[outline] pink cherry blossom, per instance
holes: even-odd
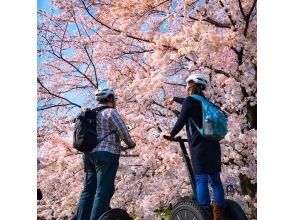
[[[178,145],[164,140],[161,136],[162,132],[170,131],[176,120],[176,113],[182,106],[174,105],[170,110],[165,104],[166,99],[175,96],[185,97],[185,80],[189,74],[199,71],[209,77],[211,83],[205,94],[228,114],[229,133],[221,142],[223,159],[222,178],[224,185],[234,185],[235,193],[229,197],[241,204],[250,219],[256,219],[256,165],[257,138],[256,115],[257,102],[256,11],[256,0],[235,1],[231,0],[215,1],[173,1],[155,0],[141,1],[131,0],[119,1],[73,0],[67,1],[53,0],[52,11],[38,11],[38,55],[42,59],[38,66],[38,156],[42,165],[38,173],[38,184],[44,195],[44,199],[38,202],[38,217],[45,219],[59,219],[68,218],[75,212],[78,198],[82,189],[83,174],[82,157],[72,146],[72,120],[83,107],[95,107],[94,92],[101,80],[107,80],[113,87],[117,96],[117,109],[131,129],[130,133],[137,142],[136,148],[120,158],[120,166],[116,180],[116,189],[111,206],[124,208],[137,219],[161,219],[154,211],[158,209],[164,209],[178,201],[180,197],[188,196],[192,193],[187,174]],[[179,135],[186,136],[184,129]]]

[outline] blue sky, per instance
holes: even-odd
[[[37,5],[38,11],[39,9],[46,10],[50,10],[50,6],[51,0],[37,0]]]

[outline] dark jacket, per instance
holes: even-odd
[[[200,134],[195,126],[191,125],[193,135],[190,135],[189,130],[189,118],[192,118],[196,123],[199,128],[202,128],[202,113],[201,102],[189,96],[186,98],[182,98],[174,97],[174,100],[178,103],[182,104],[182,108],[180,114],[176,123],[173,129],[172,128],[171,136],[176,136],[185,124],[188,138],[188,141],[191,157],[194,174],[207,173],[211,174],[217,172],[221,172],[221,152],[220,145],[218,141],[211,141],[204,138]],[[204,94],[197,94],[200,95]]]

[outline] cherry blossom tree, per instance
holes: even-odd
[[[229,186],[234,189],[228,196],[241,204],[250,219],[256,218],[256,163],[257,125],[256,112],[257,108],[256,5],[256,0],[148,0],[144,1],[128,0],[73,0],[69,1],[53,0],[50,11],[38,10],[38,54],[40,61],[38,67],[38,146],[41,168],[38,172],[38,185],[43,190],[44,198],[38,205],[38,217],[46,219],[61,219],[69,217],[75,212],[76,204],[82,188],[83,168],[81,155],[72,148],[72,136],[73,126],[71,121],[82,108],[95,106],[94,91],[98,88],[100,80],[107,80],[115,90],[118,98],[117,108],[128,125],[137,144],[136,149],[123,154],[120,160],[121,165],[116,180],[116,189],[111,206],[124,208],[137,219],[161,219],[156,213],[168,208],[182,197],[191,195],[192,192],[179,148],[176,144],[164,140],[161,136],[162,132],[170,131],[182,106],[176,105],[170,108],[165,105],[165,99],[175,96],[185,97],[185,80],[190,73],[200,72],[206,74],[210,80],[210,85],[205,94],[210,100],[218,105],[229,115],[229,132],[221,144],[223,157],[222,178],[225,188]],[[185,131],[180,134],[185,137]]]

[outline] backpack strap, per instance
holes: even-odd
[[[106,106],[95,107],[97,108],[91,109],[97,111],[101,111],[108,108],[112,108],[111,107],[104,105]]]
[[[194,94],[190,95],[191,97],[201,102],[202,112],[204,108],[205,112],[207,109],[207,105],[208,107],[209,103],[214,104],[212,103],[206,98],[202,96]],[[203,115],[203,112],[202,113]]]
[[[195,121],[191,118],[189,120],[189,132],[191,136],[193,135],[192,128],[191,129],[191,124],[193,124],[202,135],[202,129],[199,128]],[[206,101],[208,100],[204,97],[199,95],[194,94],[190,95],[193,98],[201,102],[201,107],[204,104],[202,104],[205,100]]]
[[[191,136],[193,135],[192,128],[191,129],[191,124],[193,124],[197,129],[200,133],[202,133],[202,129],[200,129],[194,120],[190,118],[189,121],[189,132]]]
[[[96,111],[96,112],[101,111],[108,108],[112,108],[106,105],[104,106],[102,106],[92,109]],[[97,142],[97,145],[107,137],[111,134],[116,132],[113,131],[111,131],[108,133],[102,138]]]
[[[208,99],[202,96],[194,94],[190,95],[190,96],[199,101],[202,103],[202,101],[206,101],[213,105],[225,114],[227,118],[227,113],[222,110],[219,106],[213,103]]]
[[[190,96],[197,100],[201,102],[204,101],[208,100],[204,97],[199,95],[193,94],[191,95]]]

